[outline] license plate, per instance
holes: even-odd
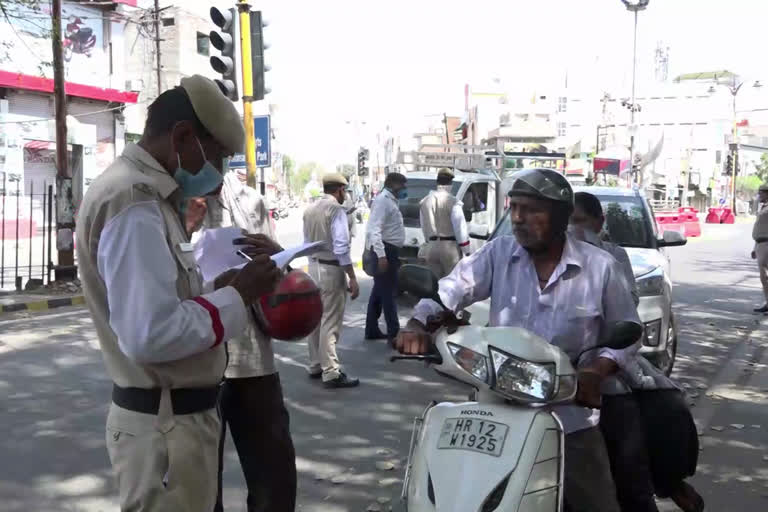
[[[499,457],[502,453],[504,443],[508,430],[508,426],[503,424],[485,420],[461,418],[447,418],[444,422],[438,444],[438,449],[457,449],[473,451]]]

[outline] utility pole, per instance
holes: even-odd
[[[158,96],[162,93],[161,74],[161,50],[160,27],[160,17],[159,0],[154,0],[154,24],[155,34],[156,56],[156,69],[157,91]]]
[[[239,12],[241,53],[241,60],[243,91],[243,118],[246,137],[245,152],[247,175],[247,185],[255,190],[257,181],[256,150],[256,145],[254,129],[253,108],[254,95],[250,17],[250,6],[246,0],[240,0],[237,7]],[[261,195],[266,197],[266,187],[263,180],[261,186]]]
[[[447,113],[443,113],[443,120],[445,128],[446,134],[446,144],[450,144],[450,141],[448,127]],[[450,149],[447,150],[450,151]]]
[[[55,109],[57,175],[56,188],[56,208],[58,265],[55,269],[55,280],[73,280],[76,276],[76,268],[74,264],[74,215],[72,181],[68,167],[68,151],[66,118],[67,112],[63,55],[61,25],[61,0],[52,0],[51,6],[52,14],[52,43]]]

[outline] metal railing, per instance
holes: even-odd
[[[52,271],[54,267],[52,246],[54,242],[54,186],[43,180],[37,183],[30,181],[25,183],[21,175],[17,174],[0,173],[2,176],[0,192],[0,291],[13,289],[20,291],[29,284],[42,285],[50,283]]]

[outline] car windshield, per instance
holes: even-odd
[[[605,229],[612,242],[624,247],[653,248],[653,235],[648,212],[641,198],[628,196],[619,196],[597,195],[602,205],[606,218]],[[508,210],[497,226],[492,238],[513,234]]]
[[[408,179],[407,186],[408,198],[399,201],[399,208],[403,217],[404,225],[410,227],[420,227],[419,209],[421,200],[429,194],[429,192],[436,189],[436,179],[428,179]],[[461,182],[454,180],[452,188],[452,194],[456,194],[460,188]]]

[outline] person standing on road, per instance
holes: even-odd
[[[227,359],[223,342],[244,331],[248,322],[247,306],[273,290],[281,273],[267,255],[258,256],[241,270],[220,275],[211,286],[202,282],[184,224],[184,212],[188,199],[218,192],[222,183],[221,168],[223,158],[244,149],[244,129],[234,106],[210,79],[197,75],[181,79],[181,86],[163,92],[149,107],[144,133],[138,144],[128,144],[120,157],[92,183],[81,205],[77,230],[77,251],[84,292],[97,332],[108,373],[114,384],[107,422],[106,448],[117,477],[122,511],[163,512],[174,510],[212,510],[216,501],[220,424],[216,403]]]
[[[321,378],[326,388],[343,388],[359,386],[359,380],[350,377],[341,371],[336,346],[342,331],[347,291],[353,301],[359,296],[359,288],[350,254],[350,239],[347,214],[343,206],[348,181],[341,174],[329,174],[324,176],[322,182],[325,195],[305,210],[303,220],[305,242],[325,242],[327,247],[325,251],[317,252],[310,257],[309,272],[321,291],[323,310],[320,326],[308,338],[310,364],[309,373],[310,378]]]
[[[437,190],[431,192],[420,202],[420,223],[425,239],[422,256],[426,261],[429,267],[438,278],[444,277],[450,273],[461,258],[470,254],[470,243],[467,225],[462,208],[462,203],[456,199],[451,190],[454,177],[454,173],[447,168],[443,168],[438,171],[437,180]]]
[[[227,342],[228,363],[219,401],[222,424],[219,452],[218,497],[214,512],[223,512],[222,491],[223,457],[227,424],[234,442],[248,489],[247,512],[293,512],[295,505],[297,480],[294,448],[290,432],[289,415],[284,403],[280,380],[275,364],[272,340],[260,331],[251,315],[246,330]],[[207,209],[202,225],[204,229],[236,226],[242,229],[260,244],[264,253],[271,255],[283,249],[276,243],[268,209],[263,198],[255,189],[246,187],[246,169],[226,173],[220,196],[207,198]]]
[[[640,322],[626,282],[615,260],[604,251],[575,239],[566,233],[573,206],[573,191],[564,176],[557,171],[546,169],[528,169],[516,174],[510,192],[510,214],[514,235],[500,237],[490,242],[471,256],[460,261],[453,271],[439,282],[439,294],[443,304],[452,311],[457,312],[479,301],[490,299],[490,326],[516,326],[529,330],[563,350],[570,358],[577,359],[583,350],[596,347],[615,323],[623,321]],[[576,403],[555,407],[565,430],[564,492],[569,509],[575,512],[620,512],[603,437],[598,427],[601,387],[605,379],[617,372],[637,351],[638,343],[622,350],[599,348],[580,359],[576,364],[578,383]],[[443,307],[426,298],[414,308],[414,316],[397,338],[397,350],[407,354],[428,353],[431,340],[426,328],[429,317],[441,313]]]
[[[764,302],[763,306],[753,309],[755,313],[768,313],[768,182],[760,185],[758,195],[760,206],[757,213],[757,217],[753,229],[752,236],[755,242],[754,248],[751,254],[752,258],[757,260],[760,277],[764,295]]]
[[[407,178],[401,173],[391,173],[386,176],[383,189],[375,198],[372,205],[367,227],[364,261],[367,271],[374,279],[374,285],[369,298],[366,319],[365,338],[369,340],[388,339],[391,345],[399,330],[399,322],[396,303],[397,283],[397,273],[400,265],[399,252],[405,241],[405,233],[402,214],[399,209],[398,201],[407,198]],[[387,327],[386,335],[381,331],[377,322],[383,311]]]

